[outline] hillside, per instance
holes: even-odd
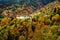
[[[25,6],[32,6],[36,8],[41,7],[49,3],[55,1],[53,0],[49,0],[51,1],[47,0],[48,1],[43,0],[42,1],[40,0],[0,0],[0,10],[2,10],[6,8],[7,7],[17,4],[21,5],[26,4],[28,4]]]
[[[0,40],[60,40],[60,2],[58,1],[54,1],[50,3],[45,5],[46,6],[44,6],[40,8],[40,7],[35,9],[35,7],[33,6],[26,6],[28,5],[24,3],[23,5],[17,4],[14,5],[13,3],[13,5],[8,7],[5,9],[3,9],[5,10],[1,12],[0,10]]]

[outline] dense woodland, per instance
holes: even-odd
[[[44,0],[44,5],[41,4],[41,2],[36,2],[38,3],[32,4],[36,1],[33,0],[33,2],[31,1],[28,3],[25,2],[26,0],[24,2],[22,5],[17,3],[16,4],[8,5],[8,7],[4,7],[6,8],[2,7],[3,9],[3,11],[0,7],[0,40],[60,40],[60,2],[58,1],[53,1],[47,4],[46,5]],[[21,3],[18,1],[17,1],[17,2]],[[0,5],[2,5],[1,3]],[[35,6],[36,5],[38,6]]]

